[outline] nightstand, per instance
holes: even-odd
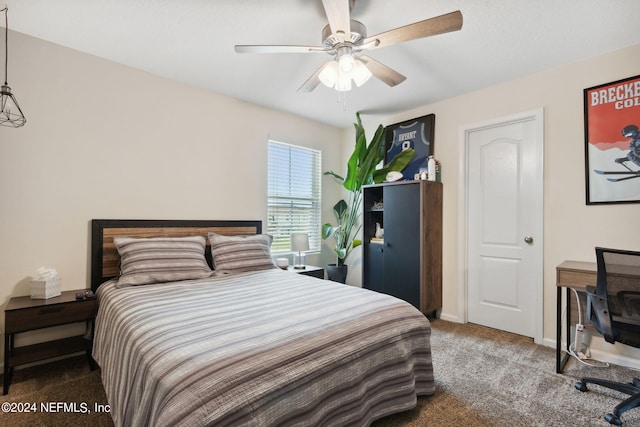
[[[299,274],[310,276],[322,279],[324,279],[324,268],[316,266],[306,265],[306,269],[294,269],[292,265],[288,267],[287,271],[292,272]]]
[[[15,334],[61,325],[85,321],[90,323],[89,335],[93,335],[93,325],[97,311],[97,303],[95,298],[79,300],[75,298],[76,292],[84,292],[84,289],[61,292],[60,296],[47,299],[32,299],[28,296],[11,298],[5,309],[4,354],[4,373],[3,394],[7,395],[14,367],[71,353],[85,351],[89,359],[91,370],[97,368],[91,356],[92,340],[81,336],[77,336],[19,347],[15,347]]]

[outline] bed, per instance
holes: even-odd
[[[234,253],[244,256],[254,250],[251,242],[238,251],[230,249],[232,244],[265,240],[259,221],[170,221],[92,220],[91,288],[96,292],[99,308],[95,326],[93,356],[100,369],[115,426],[206,426],[290,426],[365,426],[384,416],[414,408],[418,395],[432,395],[435,388],[431,359],[430,324],[426,317],[408,303],[383,294],[264,266],[234,269],[224,256]],[[122,247],[130,242],[146,242],[161,237],[206,240],[205,253],[215,254],[206,260],[208,267],[215,266],[214,272],[203,277],[148,284],[118,285],[128,274],[126,268],[130,255]],[[257,255],[249,264],[256,265]]]

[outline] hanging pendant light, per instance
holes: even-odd
[[[21,127],[26,123],[26,119],[8,85],[7,81],[8,59],[8,7],[4,7],[0,12],[4,11],[5,15],[5,79],[4,84],[0,88],[0,126],[17,127]]]

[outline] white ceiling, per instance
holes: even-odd
[[[371,114],[382,114],[405,110],[639,43],[640,0],[357,0],[351,16],[365,24],[369,35],[460,9],[464,18],[463,30],[373,50],[368,55],[405,75],[408,80],[392,88],[373,78],[363,86],[347,93],[346,107],[337,101],[337,92],[321,85],[312,93],[300,93],[296,91],[329,56],[323,53],[291,54],[239,54],[234,51],[234,44],[282,44],[321,45],[321,30],[327,23],[320,0],[3,0],[9,7],[9,25],[10,29],[172,79],[267,107],[307,117],[342,128],[351,126],[356,111]]]

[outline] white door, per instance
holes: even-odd
[[[535,338],[538,342],[542,336],[542,320],[543,264],[542,260],[543,186],[542,150],[543,146],[542,123],[542,110],[532,113],[506,118],[466,130],[465,135],[467,159],[466,187],[467,207],[466,219],[467,239],[467,320],[471,322],[514,333]]]

